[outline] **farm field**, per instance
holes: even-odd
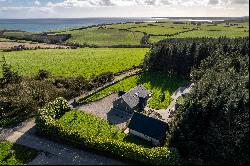
[[[196,26],[189,24],[191,23],[178,24],[174,24],[171,22],[167,22],[165,23],[160,23],[148,24],[144,26],[139,26],[135,28],[131,28],[132,31],[139,31],[144,32],[148,34],[156,35],[167,34],[174,34],[176,33],[185,31],[190,30],[194,28],[196,28]]]
[[[138,84],[142,84],[153,94],[151,98],[148,103],[150,108],[155,109],[166,109],[171,102],[171,96],[174,91],[179,87],[184,85],[188,83],[187,81],[175,76],[170,77],[170,76],[162,74],[163,73],[146,73],[140,75],[131,77],[124,80],[105,89],[93,95],[86,99],[86,101],[95,101],[100,99],[114,92],[121,91],[128,91],[133,88]],[[165,95],[165,99],[161,99],[161,95],[163,92]]]
[[[98,27],[94,27],[80,30],[69,30],[59,32],[61,33],[68,33],[73,36],[65,42],[93,45],[100,46],[128,45],[139,45],[144,33],[150,34],[149,43],[155,43],[163,39],[170,38],[178,38],[201,37],[209,37],[216,38],[224,36],[231,38],[240,37],[244,37],[248,35],[249,27],[249,23],[245,22],[222,23],[214,24],[216,23],[201,23],[201,25],[196,25],[189,22],[183,22],[179,23],[169,21],[165,22],[159,22],[147,23],[149,22],[141,23],[128,23],[107,25],[103,25]],[[166,36],[171,35],[173,36]]]
[[[9,143],[11,142],[6,141],[2,141],[1,143],[0,141],[0,165],[24,165],[31,161],[33,159],[37,156],[37,151],[33,149],[28,148],[20,145]],[[13,153],[10,152],[12,151]]]
[[[71,34],[71,38],[65,41],[65,43],[78,43],[83,45],[85,44],[90,45],[105,46],[124,45],[140,45],[141,38],[143,37],[143,33],[133,32],[128,32],[123,30],[113,29],[98,28],[94,27],[95,28],[89,28],[81,30],[66,31],[65,33],[70,34]]]
[[[232,38],[241,37],[245,37],[249,35],[249,25],[246,23],[237,23],[237,25],[230,25],[232,26],[227,25],[224,23],[215,25],[206,23],[207,24],[202,24],[201,26],[197,26],[198,29],[193,31],[183,33],[172,36],[150,36],[150,40],[149,38],[150,43],[155,43],[161,40],[169,38],[192,38],[199,37],[197,38],[208,37],[214,38],[225,37]]]
[[[31,50],[15,52],[0,52],[0,57],[5,56],[7,64],[11,65],[15,71],[18,71],[21,75],[26,76],[31,76],[36,74],[41,69],[49,70],[53,75],[70,77],[77,76],[81,75],[89,78],[93,75],[97,75],[106,72],[117,72],[124,69],[131,67],[134,65],[139,65],[143,60],[146,53],[149,49],[145,48],[109,48],[86,48],[82,49],[53,49]]]

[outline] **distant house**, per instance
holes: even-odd
[[[142,86],[144,85],[139,85],[132,89],[128,92],[124,94],[116,100],[113,103],[113,108],[116,109],[124,111],[131,114],[136,110],[138,111],[142,109],[146,106],[148,98],[150,97],[150,92],[146,89]]]
[[[128,126],[129,130],[129,133],[136,136],[141,138],[150,142],[154,145],[159,146],[163,144],[165,140],[166,136],[166,132],[170,129],[169,128],[168,124],[160,120],[152,118],[142,114],[135,112],[132,117]]]

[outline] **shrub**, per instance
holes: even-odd
[[[22,79],[21,80],[21,76],[18,75],[18,73],[12,70],[11,71],[11,67],[5,63],[2,66],[3,77],[1,78],[0,79],[0,85],[2,88],[8,84],[20,83]]]
[[[43,80],[49,78],[50,74],[51,75],[49,71],[45,70],[39,70],[38,74],[34,77],[38,80]]]

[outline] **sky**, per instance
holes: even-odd
[[[74,18],[97,17],[232,17],[249,16],[249,0],[0,0],[0,18]]]

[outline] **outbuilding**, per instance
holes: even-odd
[[[164,144],[166,137],[166,133],[168,132],[169,128],[168,124],[162,121],[145,115],[137,112],[134,112],[133,116],[132,117],[128,126],[129,130],[129,133],[136,136],[141,138],[152,143],[153,145],[160,146]]]

